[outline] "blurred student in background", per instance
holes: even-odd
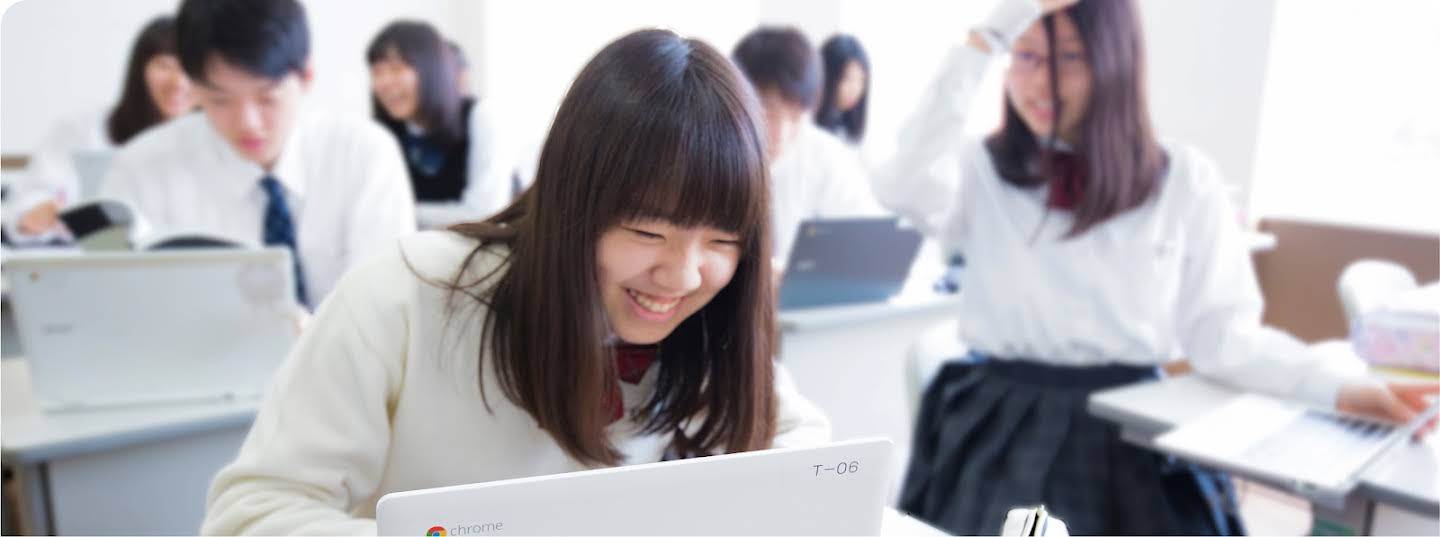
[[[146,23],[131,48],[118,104],[106,112],[63,122],[49,133],[10,192],[4,208],[4,225],[8,239],[18,244],[44,243],[69,238],[58,217],[59,213],[85,196],[94,196],[96,192],[84,190],[98,185],[85,185],[76,161],[81,158],[95,159],[94,165],[103,165],[106,154],[148,128],[194,110],[196,104],[190,81],[181,67],[176,50],[175,22],[172,16],[160,16]]]
[[[859,145],[864,138],[868,106],[871,71],[869,59],[864,49],[855,37],[844,34],[838,34],[823,42],[820,51],[823,64],[824,85],[815,119],[816,125],[853,145]]]
[[[465,97],[460,90],[457,58],[438,32],[426,22],[400,21],[386,26],[370,44],[366,56],[370,69],[374,117],[400,142],[418,205],[417,212],[422,228],[440,227],[462,221],[484,219],[511,202],[513,165],[501,146],[501,138],[488,111],[472,98]]]
[[[800,224],[806,219],[875,215],[882,212],[870,191],[867,177],[858,156],[835,137],[821,130],[809,119],[821,92],[822,78],[819,57],[801,32],[794,28],[762,27],[746,35],[735,47],[731,57],[753,86],[764,110],[770,164],[775,247],[772,253],[777,268],[785,264]]]
[[[474,99],[473,83],[471,78],[468,60],[462,48],[456,43],[452,41],[447,41],[446,44],[450,53],[450,58],[454,63],[456,74],[456,84],[461,96],[465,98]]]
[[[1157,365],[1186,356],[1199,374],[1232,386],[1396,421],[1408,421],[1440,386],[1395,387],[1333,373],[1298,340],[1261,324],[1262,303],[1250,255],[1214,162],[1193,147],[1156,138],[1144,90],[1145,57],[1138,12],[1131,0],[1007,0],[948,57],[939,77],[903,129],[897,155],[874,179],[880,200],[966,256],[959,337],[973,350],[970,359],[947,364],[927,390],[916,428],[915,444],[899,507],[957,534],[997,534],[1011,506],[1043,504],[1076,534],[1242,534],[1228,477],[1122,442],[1117,428],[1087,414],[1087,397],[1096,390],[1157,377]],[[989,64],[1008,52],[1011,59],[1005,78],[1003,126],[985,138],[969,139],[963,133],[967,106]]]
[[[733,66],[716,49],[667,30],[635,31],[605,47],[583,68],[561,103],[545,144],[536,182],[519,200],[491,219],[408,236],[350,274],[313,320],[274,381],[239,455],[217,475],[207,498],[204,534],[375,534],[375,502],[386,493],[767,448],[814,445],[830,439],[824,414],[800,396],[774,357],[777,341],[769,272],[766,168],[756,101]]]
[[[414,204],[403,162],[394,139],[372,121],[304,110],[304,98],[312,79],[308,26],[304,9],[296,0],[184,0],[176,17],[180,63],[196,85],[196,94],[204,111],[147,131],[116,153],[102,187],[102,196],[131,204],[153,235],[139,238],[143,242],[168,235],[198,234],[245,244],[285,246],[293,253],[297,300],[304,305],[317,306],[347,268],[373,253],[392,246],[396,237],[415,230]]]

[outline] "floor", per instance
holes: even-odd
[[[1246,525],[1248,533],[1252,535],[1283,535],[1296,536],[1309,535],[1312,518],[1311,508],[1306,500],[1273,488],[1236,478],[1236,487],[1242,519]]]

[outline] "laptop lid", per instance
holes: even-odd
[[[78,254],[17,252],[6,260],[6,274],[17,330],[29,361],[34,390],[43,408],[56,409],[192,399],[255,397],[288,351],[298,332],[288,249],[278,248],[248,250],[241,249]]]
[[[108,169],[109,164],[115,151],[104,150],[102,151],[78,151],[72,154],[72,159],[78,182],[79,191],[75,200],[70,200],[71,203],[93,200],[100,193],[101,184]]]
[[[777,449],[387,494],[379,500],[376,510],[379,535],[877,535],[880,529],[889,474],[891,442],[883,438],[841,442],[817,447]]]
[[[1361,473],[1390,448],[1410,436],[1437,412],[1435,404],[1411,423],[1400,426],[1308,408],[1300,404],[1254,394],[1244,394],[1222,406],[1157,438],[1156,445],[1168,452],[1245,475],[1263,479],[1321,501],[1338,502],[1358,483]]]
[[[856,303],[885,301],[895,295],[903,288],[921,243],[921,235],[917,230],[900,227],[897,217],[806,220],[799,228],[782,281],[779,301],[781,309],[790,309]]]

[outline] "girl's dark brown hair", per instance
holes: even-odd
[[[435,28],[428,23],[402,20],[387,25],[371,42],[366,53],[367,64],[372,67],[393,51],[417,74],[418,121],[443,145],[458,143],[465,138],[463,102],[457,83],[459,65],[446,42]],[[396,123],[402,120],[390,116],[372,93],[372,115],[383,123]]]
[[[498,243],[509,247],[500,275],[477,284],[456,278],[450,288],[489,307],[482,334],[482,349],[488,348],[496,378],[506,397],[529,412],[569,455],[588,464],[614,465],[623,459],[605,433],[611,413],[603,402],[617,379],[608,326],[597,281],[596,243],[604,230],[631,219],[662,219],[681,226],[708,226],[739,234],[743,250],[731,282],[659,344],[656,390],[639,415],[646,433],[673,434],[672,450],[681,457],[769,448],[775,433],[776,407],[773,384],[775,309],[771,287],[768,182],[756,99],[740,73],[708,44],[661,30],[645,30],[629,34],[603,48],[581,71],[561,104],[543,148],[535,182],[518,200],[488,221],[457,225],[451,229],[482,242],[466,262]]]
[[[175,19],[169,16],[160,16],[147,23],[138,36],[131,49],[120,99],[106,120],[106,134],[114,145],[122,145],[140,132],[165,120],[164,116],[151,95],[145,77],[145,69],[151,59],[160,55],[177,55],[177,41]]]
[[[1073,21],[1085,46],[1087,63],[1093,79],[1088,111],[1081,121],[1075,153],[1086,166],[1086,177],[1068,237],[1077,236],[1114,216],[1143,204],[1156,192],[1167,160],[1156,138],[1149,114],[1145,82],[1145,63],[1143,37],[1137,10],[1132,0],[1083,0],[1063,10]],[[1024,124],[1007,95],[1002,127],[986,139],[986,146],[1002,178],[1012,184],[1028,188],[1048,183],[1052,175],[1047,164],[1057,129],[1052,127],[1050,140],[1041,140]],[[1055,100],[1055,122],[1062,114],[1055,61],[1054,13],[1042,19],[1048,35],[1051,90]]]
[[[856,37],[846,34],[836,34],[825,41],[820,48],[824,78],[823,87],[819,104],[815,114],[815,122],[821,127],[838,135],[852,143],[859,144],[863,139],[865,133],[871,80],[872,76],[868,55]],[[858,102],[848,111],[840,111],[837,102],[839,85],[850,62],[858,62],[865,75],[865,84]]]

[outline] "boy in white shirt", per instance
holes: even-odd
[[[762,27],[750,33],[737,44],[731,57],[755,89],[764,110],[767,130],[767,151],[770,164],[775,247],[771,254],[778,268],[786,261],[801,221],[809,219],[878,215],[883,211],[870,192],[867,176],[859,159],[836,137],[819,129],[809,118],[818,101],[822,80],[819,56],[798,29]]]
[[[302,113],[303,102],[314,73],[309,62],[309,36],[304,8],[293,0],[186,0],[179,8],[177,27],[181,64],[194,83],[204,114],[179,119],[140,136],[114,156],[100,195],[132,204],[152,238],[178,234],[202,234],[254,245],[284,245],[294,253],[298,300],[315,307],[347,268],[376,250],[393,244],[393,238],[415,230],[414,202],[396,141],[371,121]]]

